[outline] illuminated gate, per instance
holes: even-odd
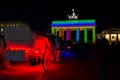
[[[95,43],[95,39],[96,33],[95,28],[96,24],[94,19],[84,20],[80,20],[76,19],[78,18],[78,15],[75,14],[74,9],[71,10],[73,11],[72,15],[69,16],[68,14],[68,16],[69,20],[57,21],[52,21],[51,27],[52,29],[51,33],[52,31],[52,34],[56,35],[62,38],[62,40],[75,40],[75,42],[80,42],[78,41],[83,40],[84,43],[89,43],[87,42],[92,41],[92,43]],[[91,31],[91,34],[89,37],[88,33],[89,35],[89,31]],[[83,33],[85,33],[81,35],[81,32]],[[91,39],[93,40],[88,39],[90,38],[91,35]],[[74,36],[72,33],[74,33],[75,32]],[[80,36],[84,36],[85,37],[82,37]],[[58,31],[59,33],[59,34],[57,33]],[[64,33],[65,32],[67,33]],[[67,38],[64,38],[65,37]],[[74,38],[76,39],[73,39]],[[84,39],[81,39],[82,38]]]
[[[76,35],[74,35],[76,39],[75,38],[76,42],[77,42],[83,39],[80,39],[83,38],[83,37],[80,36],[85,36],[84,37],[83,41],[84,40],[85,43],[89,43],[87,42],[92,41],[93,44],[95,41],[95,37],[96,33],[95,28],[95,20],[65,20],[63,21],[53,21],[51,27],[52,25],[52,34],[56,35],[60,37],[64,40],[73,40],[70,38],[74,38],[70,36],[72,35],[73,36],[71,33],[71,32],[76,31]],[[91,35],[88,37],[89,33],[89,31]],[[65,34],[67,35],[64,35],[64,33],[65,31],[66,33]],[[89,38],[93,39],[91,40],[87,38]],[[81,33],[85,33],[83,34],[81,35]],[[59,32],[59,34],[56,33]],[[63,38],[66,37],[65,39]]]

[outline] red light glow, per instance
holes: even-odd
[[[35,51],[35,53],[38,53],[38,51]]]
[[[70,46],[67,47],[70,49]]]

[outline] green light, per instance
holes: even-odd
[[[52,28],[52,34],[55,34],[55,30],[56,29]]]
[[[95,26],[92,31],[92,40],[94,44],[95,42],[96,37],[95,39],[96,30],[95,32]]]
[[[87,22],[91,23],[95,23],[95,19],[90,19],[92,20],[69,20],[57,21],[52,21],[52,24],[61,24],[74,23],[89,23]]]
[[[87,33],[87,28],[84,28],[84,42],[87,43],[88,41],[88,39],[87,36],[88,38]]]

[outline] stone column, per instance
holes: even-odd
[[[84,43],[88,43],[88,37],[87,28],[84,28]]]
[[[96,27],[92,28],[92,42],[95,43],[96,39],[96,33],[95,28]]]
[[[79,28],[76,28],[76,43],[79,42],[79,30],[80,32]]]
[[[69,29],[66,29],[66,40],[70,40],[71,34],[70,36],[71,32]]]
[[[61,39],[64,40],[64,30],[62,29],[60,30],[59,31],[59,37],[63,38]]]

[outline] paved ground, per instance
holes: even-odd
[[[80,59],[72,59],[66,58],[68,59],[62,59],[60,63],[59,64],[53,63],[52,64],[50,67],[50,70],[49,71],[45,73],[42,71],[42,67],[41,65],[33,66],[29,66],[29,64],[27,63],[18,64],[14,65],[10,68],[7,70],[3,71],[0,75],[0,80],[98,80],[98,76],[96,75],[98,75],[97,70],[95,67],[96,66],[94,66],[88,62],[79,60]]]

